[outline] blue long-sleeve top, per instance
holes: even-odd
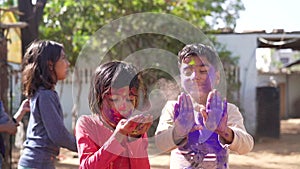
[[[48,90],[42,87],[40,87],[33,97],[30,100],[30,107],[31,111],[27,130],[27,134],[26,139],[24,143],[24,150],[22,155],[19,161],[19,165],[24,166],[22,167],[41,168],[46,169],[51,168],[55,168],[54,165],[55,158],[59,153],[60,147],[66,148],[72,151],[77,151],[76,140],[73,134],[70,134],[64,125],[62,108],[59,99],[57,92],[53,90]]]

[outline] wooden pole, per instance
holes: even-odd
[[[6,30],[2,28],[0,34],[0,100],[2,100],[4,108],[8,113],[8,97],[9,79],[8,75],[9,76],[7,60],[7,40],[4,34],[4,30]],[[10,151],[11,153],[10,137],[9,135],[5,133],[0,133],[2,134],[5,146],[5,156],[3,162],[2,168],[5,169],[6,169],[10,168],[11,164],[10,163],[11,156]]]

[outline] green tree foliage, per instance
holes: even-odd
[[[40,27],[40,38],[55,40],[65,44],[65,49],[71,63],[74,67],[77,58],[83,46],[96,31],[115,19],[131,14],[145,12],[154,12],[170,14],[177,16],[187,21],[203,31],[210,39],[214,44],[218,51],[226,71],[227,85],[228,89],[227,93],[229,101],[238,100],[238,96],[234,93],[238,93],[240,84],[236,77],[238,75],[233,67],[237,64],[238,57],[234,57],[225,47],[217,43],[212,34],[219,31],[214,28],[229,28],[234,30],[236,21],[239,17],[239,11],[244,10],[244,7],[240,0],[150,0],[92,0],[88,1],[68,0],[52,0],[47,2],[44,12],[43,22]],[[128,38],[114,46],[107,55],[110,58],[120,59],[125,57],[129,54],[142,49],[149,48],[157,48],[166,49],[176,54],[185,45],[179,41],[166,36],[154,34],[141,34]]]
[[[166,13],[174,15],[184,19],[199,28],[206,32],[211,31],[216,25],[221,24],[234,29],[235,25],[235,20],[239,17],[238,12],[244,8],[240,0],[183,0],[179,1],[171,0],[134,0],[130,1],[124,0],[93,0],[89,1],[59,0],[48,1],[44,11],[44,17],[43,24],[40,26],[41,38],[46,38],[56,40],[66,45],[66,50],[73,66],[80,51],[91,35],[106,24],[123,16],[135,13],[146,12],[153,12]]]

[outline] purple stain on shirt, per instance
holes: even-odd
[[[190,132],[188,138],[188,143],[181,147],[179,147],[179,150],[183,151],[187,151],[189,152],[185,155],[184,155],[186,159],[190,162],[191,165],[188,168],[192,169],[201,167],[204,159],[207,155],[208,154],[215,154],[216,156],[217,169],[226,169],[228,160],[227,151],[226,149],[222,147],[218,139],[218,135],[215,133],[205,128],[203,129],[198,131]],[[199,121],[203,121],[200,118]]]

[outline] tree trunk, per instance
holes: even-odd
[[[4,38],[4,34],[3,29],[0,33],[0,99],[3,103],[3,105],[6,113],[7,111],[8,113],[8,87],[9,83],[7,57],[7,41],[5,37]],[[10,151],[11,153],[11,148],[10,135],[9,135],[5,133],[0,133],[2,134],[5,147],[5,156],[3,162],[2,168],[5,169],[6,169],[10,168],[11,156]],[[8,115],[11,117],[11,114]]]
[[[18,10],[24,14],[20,16],[20,20],[21,22],[25,22],[29,25],[25,28],[21,29],[22,49],[22,56],[24,56],[25,50],[28,45],[33,41],[38,38],[38,27],[43,15],[43,10],[46,3],[46,0],[37,0],[37,2],[34,6],[31,1],[32,0],[18,0]]]

